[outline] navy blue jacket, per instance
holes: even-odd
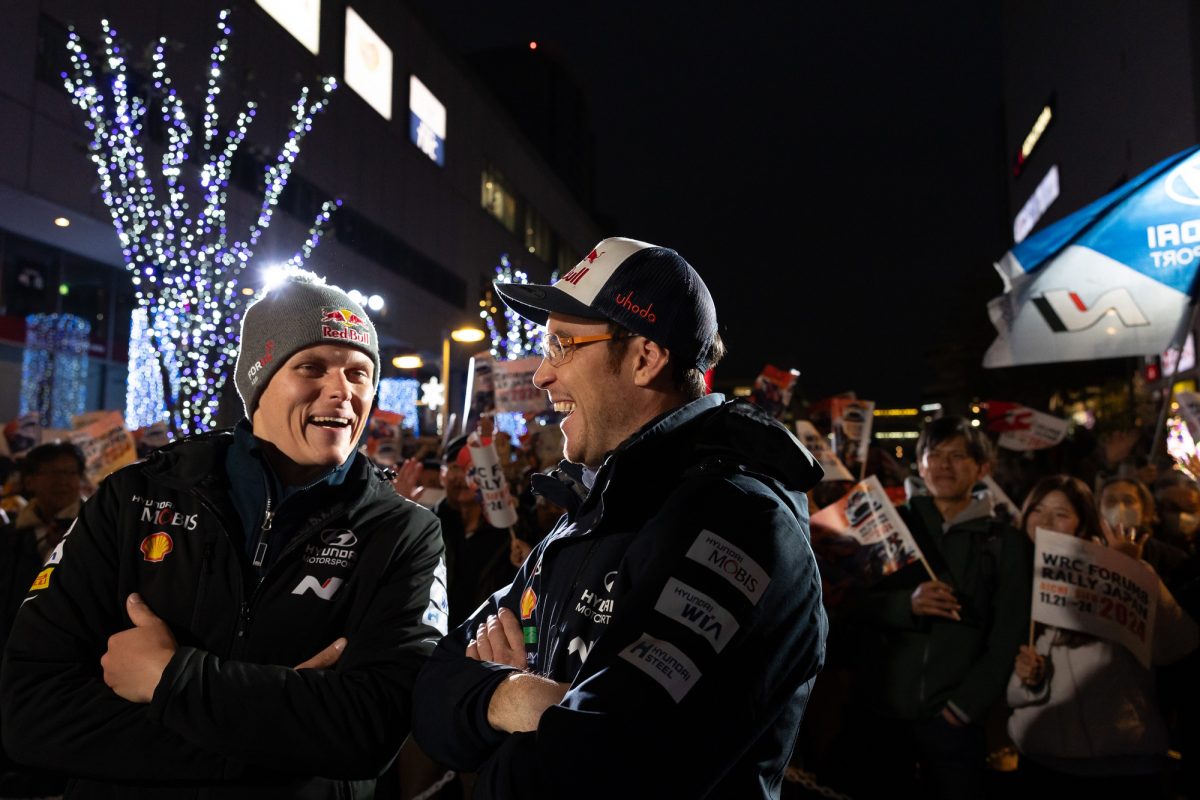
[[[822,664],[827,627],[817,569],[808,536],[807,491],[823,473],[793,435],[753,405],[710,394],[653,421],[611,453],[587,492],[568,468],[534,487],[569,511],[529,557],[512,584],[495,593],[486,607],[443,640],[419,675],[414,695],[414,734],[424,750],[441,763],[477,773],[476,798],[578,797],[776,797],[812,684]],[[491,693],[512,668],[467,659],[464,647],[482,618],[502,606],[512,609],[523,622],[529,670],[572,685],[562,702],[546,711],[536,732],[510,735],[494,730],[485,719]]]

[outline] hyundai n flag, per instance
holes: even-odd
[[[1004,282],[1004,294],[989,302],[988,312],[999,334],[983,358],[986,367],[1152,355],[1168,349],[1184,321],[1200,261],[1200,145],[1165,160],[1101,198],[1012,247],[995,266]]]

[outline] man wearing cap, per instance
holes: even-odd
[[[248,417],[233,429],[180,440],[109,476],[82,508],[77,522],[38,575],[12,629],[0,678],[4,746],[16,760],[71,773],[67,797],[363,797],[393,759],[410,727],[412,681],[446,624],[443,552],[438,521],[430,512],[396,495],[385,474],[357,451],[379,379],[379,342],[365,311],[342,291],[310,273],[296,273],[249,307],[244,315],[234,380]]]
[[[565,461],[554,475],[534,475],[534,489],[568,511],[534,549],[512,582],[441,642],[417,681],[414,735],[435,760],[477,774],[476,797],[776,797],[811,687],[823,660],[826,623],[816,565],[809,543],[806,492],[823,474],[807,451],[775,420],[748,403],[705,393],[704,373],[722,356],[713,301],[696,271],[674,250],[622,238],[602,240],[574,269],[552,286],[504,284],[495,288],[512,310],[546,328],[543,362],[534,378],[562,415]]]

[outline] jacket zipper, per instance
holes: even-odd
[[[268,546],[267,540],[271,530],[275,513],[272,509],[270,496],[268,495],[266,503],[266,508],[254,557],[252,564],[257,569],[261,569],[264,562]],[[259,576],[259,583],[263,579]]]
[[[253,610],[257,600],[262,593],[265,580],[276,569],[286,554],[299,547],[330,518],[337,515],[334,513],[321,516],[311,525],[293,536],[274,563],[261,575],[256,575],[257,579],[249,598],[242,601],[237,630],[238,641],[244,646],[249,634],[249,629],[253,621]],[[263,533],[269,531],[277,511],[270,511],[268,500],[268,510],[264,520]],[[260,541],[260,546],[265,549],[265,545]]]

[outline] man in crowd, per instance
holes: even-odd
[[[446,624],[443,552],[438,522],[431,513],[398,496],[383,473],[357,452],[379,379],[378,334],[361,306],[311,273],[296,273],[248,308],[244,315],[234,380],[247,416],[235,429],[183,439],[110,476],[82,508],[78,521],[38,574],[14,625],[0,678],[4,746],[16,760],[73,774],[67,797],[351,797],[366,791],[393,759],[409,729],[412,682]]]
[[[721,356],[715,307],[698,273],[674,250],[621,238],[601,241],[577,267],[552,286],[501,284],[495,288],[512,310],[546,328],[543,361],[533,379],[560,411],[566,461],[555,475],[534,475],[535,489],[568,510],[555,529],[537,545],[511,584],[443,641],[418,679],[414,735],[431,756],[462,771],[478,770],[476,797],[776,797],[813,681],[821,665],[827,628],[816,565],[808,540],[807,490],[821,478],[820,468],[787,429],[751,405],[706,394],[704,374]]]
[[[857,646],[849,662],[858,666],[851,694],[856,701],[847,730],[857,752],[871,752],[871,770],[847,752],[847,786],[864,796],[909,792],[916,775],[932,797],[954,798],[983,796],[987,717],[1001,699],[1018,649],[1028,633],[1032,574],[1032,551],[1026,535],[996,518],[989,495],[972,491],[988,472],[993,452],[985,434],[962,417],[950,416],[934,419],[921,431],[916,448],[919,474],[929,494],[915,494],[901,512],[935,578],[916,563],[875,584],[846,616]]]
[[[61,540],[79,512],[85,467],[85,459],[79,449],[69,441],[38,445],[31,449],[20,462],[22,494],[26,502],[17,513],[15,521],[0,530],[0,649],[6,641],[15,616],[32,583],[49,555]],[[5,756],[0,772],[0,797],[29,797],[61,794],[66,780],[58,774],[14,765]]]

